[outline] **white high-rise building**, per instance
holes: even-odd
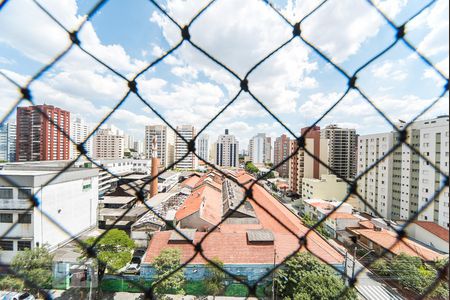
[[[90,126],[79,116],[75,115],[70,120],[70,131],[71,139],[78,144],[84,142],[91,132]],[[88,156],[93,156],[93,140],[91,137],[85,144],[84,146]],[[70,159],[72,160],[78,157],[79,153],[77,149],[77,145],[71,143],[70,150]]]
[[[234,168],[238,167],[239,163],[239,143],[236,139],[234,135],[230,135],[228,129],[225,129],[225,134],[219,136],[216,146],[216,165],[223,167],[230,167]]]
[[[210,161],[210,154],[209,139],[209,135],[205,134],[203,134],[199,136],[197,140],[197,147],[196,147],[198,155],[205,161],[208,162]]]
[[[7,122],[9,123],[0,124],[0,161],[12,162],[16,160],[16,124],[11,122]]]
[[[356,176],[357,166],[356,162],[357,148],[357,135],[355,129],[341,128],[336,125],[330,125],[321,130],[321,138],[329,140],[329,147],[328,164],[336,173],[340,178],[352,179]]]
[[[407,146],[403,145],[370,172],[367,179],[359,182],[358,187],[369,203],[377,203],[375,208],[379,211],[384,208],[382,215],[388,218],[396,220],[406,220],[412,217],[424,207],[428,205],[426,209],[419,214],[418,220],[433,222],[449,229],[449,192],[448,185],[435,200],[433,196],[442,184],[443,177],[432,165],[436,165],[441,171],[448,174],[449,154],[449,116],[443,116],[435,119],[414,122],[408,129],[406,142],[421,152],[430,162],[421,158]],[[375,162],[374,152],[380,157],[399,141],[399,135],[395,132],[369,136],[360,137],[358,169],[358,174]],[[378,146],[376,141],[371,141],[373,148],[365,146],[367,139],[371,139],[379,137]],[[365,155],[373,155],[368,160]],[[376,186],[369,189],[369,184]],[[399,124],[400,128],[405,125]]]
[[[378,212],[378,214],[384,218],[390,218],[392,211],[392,201],[393,157],[389,156],[384,160],[376,165],[365,175],[358,181],[358,190],[364,200]],[[358,174],[360,174],[374,164],[394,146],[394,136],[392,132],[387,133],[367,135],[359,137],[358,164]],[[376,216],[375,212],[372,211],[368,205],[361,203],[360,211]]]
[[[186,142],[190,142],[195,138],[196,134],[194,126],[190,125],[183,125],[181,126],[177,126],[176,130],[177,130],[178,134],[176,135],[175,154],[175,161],[178,162],[175,167],[178,169],[184,169],[193,170],[197,168],[197,157],[192,153],[188,154],[189,150],[189,146]],[[186,141],[185,141],[180,137],[183,137]]]
[[[135,140],[134,136],[130,135],[124,135],[124,145],[125,149],[131,150],[130,149],[136,150],[134,149],[135,143],[134,145]]]
[[[272,149],[271,138],[267,137],[265,133],[260,133],[250,139],[248,149],[250,159],[254,164],[259,165],[263,165],[272,161]]]
[[[144,154],[145,150],[144,152],[144,145],[143,141],[139,140],[135,141],[134,140],[134,144],[133,149],[139,154]]]
[[[109,126],[104,128],[99,129],[93,139],[93,155],[95,159],[122,159],[124,156],[124,149],[125,151],[123,131],[119,130],[113,126]]]
[[[145,133],[145,142],[144,140],[145,148],[145,154],[147,159],[152,159],[152,145],[153,137],[156,136],[157,138],[157,153],[161,168],[166,168],[172,165],[175,161],[175,133],[168,126],[164,125],[152,125],[150,126],[146,126]]]

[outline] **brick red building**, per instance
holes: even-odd
[[[70,156],[70,140],[53,124],[57,124],[68,135],[70,135],[70,112],[61,109],[50,105],[36,105],[38,106],[20,107],[17,110],[17,128],[16,151],[16,161],[23,161],[61,160],[68,160]],[[47,119],[43,114],[47,115]]]
[[[276,166],[278,165],[285,159],[290,155],[290,139],[287,135],[283,134],[275,140],[274,145],[274,165]],[[289,175],[289,162],[287,161],[279,166],[276,170],[280,175],[280,177],[287,178]]]

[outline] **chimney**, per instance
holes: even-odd
[[[151,169],[151,176],[152,180],[150,183],[150,192],[149,197],[151,198],[158,194],[158,174],[159,160],[157,154],[157,138],[158,137],[154,136],[152,142],[152,148]]]

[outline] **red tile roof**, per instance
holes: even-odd
[[[235,233],[212,232],[202,243],[203,254],[210,259],[219,258],[224,264],[273,264],[274,256],[274,245],[248,244],[247,237],[245,232]],[[172,231],[165,231],[156,233],[150,242],[144,263],[152,263],[154,258],[164,249],[173,248],[180,249],[182,253],[181,262],[183,263],[187,261],[195,255],[194,247],[188,243],[178,243],[170,244],[169,239]],[[208,262],[200,255],[198,255],[189,263],[194,264],[204,264]],[[198,231],[195,235],[194,243],[197,244],[207,233]]]
[[[363,236],[371,241],[376,244],[385,249],[389,249],[390,252],[396,255],[403,253],[413,256],[417,256],[426,261],[433,261],[440,258],[443,258],[444,256],[411,240],[407,238],[402,238],[399,242],[397,238],[399,236],[394,232],[387,230],[376,231],[372,229],[352,229],[353,233]]]
[[[194,188],[198,182],[199,182],[201,178],[199,176],[195,175],[193,175],[182,182],[182,185],[192,188]]]
[[[323,261],[330,264],[342,264],[344,259],[342,255],[320,236],[305,226],[298,217],[276,199],[260,185],[253,185],[253,196],[258,201],[248,200],[252,206],[260,224],[222,224],[216,231],[211,233],[201,245],[205,255],[210,258],[217,257],[226,264],[273,264],[273,257],[275,248],[277,255],[277,262],[281,262],[286,257],[298,251],[300,247],[299,239],[309,232],[306,238],[306,246],[301,247],[300,251],[308,251]],[[195,253],[191,244],[173,244],[169,243],[170,232],[158,232],[153,237],[149,244],[145,263],[151,263],[163,248],[179,248],[182,252],[183,261],[190,259]],[[196,190],[185,202],[186,207],[179,210],[176,217],[178,220],[197,211],[201,204],[201,199],[195,192],[199,191],[203,194],[207,190],[217,194],[222,204],[221,193],[207,185]],[[246,229],[263,229],[270,230],[275,238],[274,245],[257,245],[247,244]],[[234,174],[240,183],[248,186],[256,179],[244,172],[239,172]],[[191,263],[205,263],[204,259],[198,254]],[[198,242],[206,233],[196,232],[194,243]],[[213,203],[207,211],[221,210],[220,206]]]
[[[349,213],[335,212],[331,213],[333,214],[328,215],[328,218],[335,219],[333,220],[340,219],[360,219],[355,216]]]
[[[309,228],[304,225],[299,218],[295,215],[286,207],[265,190],[261,185],[253,185],[253,196],[257,203],[251,199],[248,200],[252,205],[259,220],[263,228],[272,230],[276,237],[280,236],[283,243],[276,242],[277,254],[281,248],[280,253],[289,254],[298,248],[298,237],[302,237],[308,232]],[[331,264],[338,264],[343,262],[343,256],[336,250],[325,240],[312,230],[307,236],[307,245],[308,249],[311,253],[325,262]],[[249,187],[254,178],[246,173],[240,173],[237,180]],[[297,237],[293,236],[289,229],[295,233]]]
[[[447,242],[449,242],[449,230],[448,230],[433,222],[425,221],[415,221],[412,223],[416,224],[431,233],[443,240]]]
[[[363,228],[369,229],[373,229],[375,227],[373,223],[371,222],[373,221],[367,220],[359,222],[360,226]]]
[[[175,216],[176,220],[180,221],[181,220],[197,212],[200,212],[200,217],[206,221],[214,225],[220,222],[222,214],[222,198],[221,193],[214,188],[207,184],[197,189],[185,200],[184,204],[180,207]],[[205,205],[202,208],[202,203]]]

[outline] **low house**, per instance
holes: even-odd
[[[336,238],[337,236],[337,232],[340,231],[344,230],[349,227],[358,227],[358,225],[361,220],[360,218],[352,214],[343,212],[335,212],[327,216],[324,222],[325,228],[325,229],[331,237]]]
[[[353,208],[350,204],[346,203],[339,202],[333,201],[327,201],[320,199],[309,199],[304,201],[303,213],[309,217],[313,220],[320,220],[324,218],[330,214],[336,209],[335,213],[336,212],[350,214],[353,212]]]
[[[414,221],[405,228],[405,230],[408,236],[413,239],[428,246],[444,253],[449,253],[449,230],[433,222],[425,221]]]
[[[372,228],[351,228],[347,229],[349,233],[353,235],[360,246],[369,250],[373,250],[378,255],[386,255],[386,257],[391,258],[402,253],[412,256],[416,256],[420,258],[424,261],[431,262],[445,257],[445,256],[406,237],[399,238],[396,232],[378,227],[377,225]]]

